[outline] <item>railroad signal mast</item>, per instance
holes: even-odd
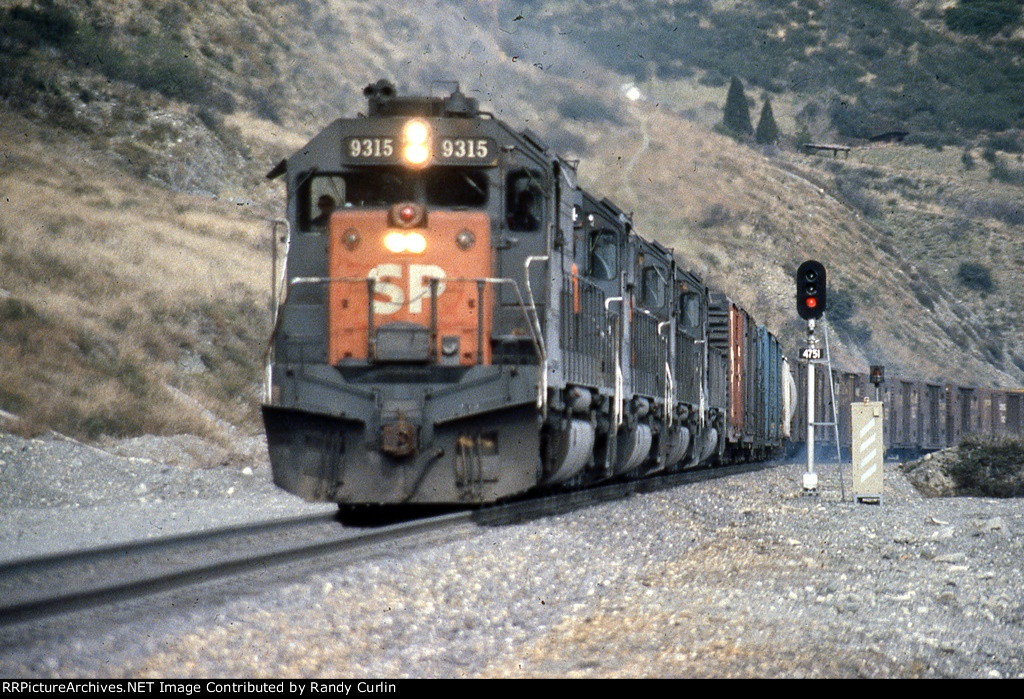
[[[816,320],[822,316],[826,307],[826,269],[821,263],[814,260],[809,260],[802,263],[798,269],[796,277],[797,287],[797,310],[801,318],[810,321]]]
[[[801,354],[801,358],[807,361],[807,401],[806,405],[807,423],[807,470],[803,478],[804,492],[813,493],[817,491],[817,477],[814,466],[815,421],[815,363],[824,363],[828,366],[830,390],[832,385],[831,378],[831,365],[826,332],[825,353],[824,359],[815,334],[816,320],[822,317],[826,308],[826,271],[824,265],[814,260],[807,260],[800,265],[796,275],[798,315],[807,321],[808,342]],[[835,402],[833,394],[833,423],[820,423],[835,426]]]

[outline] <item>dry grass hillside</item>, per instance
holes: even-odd
[[[455,80],[499,117],[542,134],[556,148],[580,159],[584,185],[636,212],[640,231],[673,247],[688,264],[766,321],[792,351],[803,339],[792,306],[792,275],[801,260],[815,256],[829,266],[833,349],[844,366],[857,369],[881,362],[894,374],[988,385],[1019,385],[1024,377],[1022,196],[1012,139],[994,143],[977,136],[962,149],[899,145],[858,147],[847,160],[808,156],[786,146],[766,150],[720,135],[708,121],[725,100],[725,87],[702,83],[703,71],[637,82],[645,99],[630,103],[622,89],[635,78],[594,57],[594,47],[557,14],[572,3],[528,1],[513,13],[506,2],[323,0],[166,0],[0,0],[6,27],[20,31],[0,37],[0,409],[25,417],[25,430],[50,428],[78,436],[218,431],[216,418],[256,431],[261,366],[268,330],[269,219],[280,216],[282,190],[262,174],[334,118],[363,110],[362,86],[384,76],[417,93],[449,90],[437,80]],[[965,287],[957,272],[963,262],[982,263],[991,273],[992,287]],[[800,97],[779,95],[779,124],[785,133],[796,127]]]
[[[266,293],[269,283],[269,231],[246,205],[176,192],[152,182],[141,181],[120,170],[108,154],[98,153],[65,134],[7,115],[0,139],[3,167],[0,176],[0,319],[0,402],[3,408],[27,419],[29,429],[51,427],[80,436],[191,431],[209,432],[213,426],[204,406],[214,407],[220,417],[235,423],[253,423],[258,393],[258,367],[269,329]]]

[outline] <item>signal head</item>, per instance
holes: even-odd
[[[814,260],[809,260],[802,263],[796,273],[797,295],[797,310],[800,317],[807,320],[820,318],[824,313],[826,306],[826,269],[821,263]]]
[[[870,382],[876,386],[884,383],[884,366],[880,365],[870,365]]]

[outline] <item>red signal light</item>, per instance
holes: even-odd
[[[826,271],[824,265],[814,260],[809,260],[802,263],[799,267],[796,274],[796,290],[797,310],[800,317],[806,320],[813,320],[821,317],[826,308]]]
[[[414,207],[410,206],[405,206],[400,209],[399,213],[399,217],[402,222],[407,223],[411,223],[415,218],[417,213]]]

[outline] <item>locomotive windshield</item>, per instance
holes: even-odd
[[[312,175],[299,188],[299,228],[305,231],[321,230],[334,209],[351,207],[372,208],[385,208],[397,203],[413,201],[432,207],[482,209],[488,201],[489,182],[486,171],[466,168],[433,168],[423,171],[413,172],[403,168],[375,167],[348,172]]]

